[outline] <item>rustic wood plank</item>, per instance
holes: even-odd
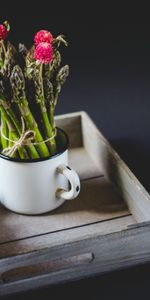
[[[58,245],[58,244],[52,247],[45,247],[42,249],[36,249],[36,251],[26,253],[22,253],[21,255],[14,256],[1,258],[0,263],[0,274],[2,274],[8,270],[28,265],[29,266],[50,259],[56,260],[60,258],[64,258],[83,253],[87,253],[92,252],[92,249],[95,249],[95,243],[93,243],[93,247],[91,248],[87,247],[88,251],[86,251],[86,247],[84,250],[84,245],[89,247],[88,241],[93,240],[93,242],[97,240],[98,239],[103,241],[103,237],[106,242],[107,238],[109,241],[109,236],[111,235],[115,236],[119,235],[120,231],[123,235],[125,235],[127,230],[134,230],[131,228],[125,227],[122,231],[118,228],[116,232],[111,232],[107,234],[97,235],[93,235],[93,237],[88,237],[84,239],[80,240],[74,240],[74,241],[70,243],[70,240],[67,244],[66,242]],[[63,249],[63,251],[59,251],[59,249]],[[141,228],[137,227],[136,230],[137,230]]]
[[[57,247],[52,248],[51,251],[45,250],[44,256],[46,260],[54,258],[59,257],[60,253],[63,259],[74,255],[80,255],[88,253],[92,253],[93,259],[87,264],[83,264],[67,269],[62,269],[39,276],[35,276],[22,280],[18,280],[8,283],[0,283],[0,295],[6,295],[11,294],[15,291],[25,291],[25,290],[38,288],[40,286],[45,286],[64,282],[87,277],[93,275],[99,274],[113,270],[119,269],[138,264],[141,264],[150,261],[150,225],[148,225],[143,227],[142,226],[135,229],[128,229],[120,232],[114,233],[107,235],[107,242],[106,240],[106,236],[92,238],[74,243],[68,244],[64,247],[64,245]],[[18,263],[14,264],[14,268],[21,266],[23,261],[21,255]],[[4,266],[6,270],[10,268],[10,266],[5,264]],[[32,260],[30,257],[30,264]],[[37,263],[39,261],[37,256]],[[34,257],[33,255],[33,260],[35,261]]]
[[[131,212],[134,216],[137,221],[140,222],[146,221],[150,221],[150,196],[142,185],[123,161],[105,138],[100,132],[93,122],[85,112],[82,112],[82,124],[83,140],[83,144],[85,148],[95,161],[97,165],[101,168],[102,171],[116,187],[120,192],[123,198],[126,202]],[[91,140],[91,135],[92,137],[92,143]]]
[[[99,168],[93,159],[89,154],[84,147],[80,147],[78,148],[73,148],[69,149],[69,165],[76,170],[79,175],[81,180],[85,179],[99,176],[103,175],[103,170]]]
[[[95,125],[89,116],[84,112],[82,112],[81,124],[83,139],[83,145],[86,150],[92,158],[96,164],[99,169],[106,175],[107,175],[106,161],[105,157],[107,154],[109,148],[109,144]]]
[[[38,216],[26,216],[14,213],[1,206],[0,211],[1,228],[0,233],[0,243],[8,242],[8,241],[20,239],[42,234],[49,232],[53,232],[66,229],[84,225],[94,222],[115,218],[119,216],[130,214],[125,204],[122,200],[119,195],[117,195],[108,181],[103,177],[86,180],[81,183],[81,191],[80,195],[76,200],[72,201],[67,201],[60,207],[56,210],[50,213],[44,215]]]
[[[118,217],[114,219],[95,223],[84,226],[72,228],[71,229],[63,230],[58,232],[48,233],[41,236],[41,235],[36,236],[6,243],[0,245],[0,258],[3,258],[11,256],[16,256],[23,253],[27,253],[45,248],[49,248],[60,245],[77,241],[102,235],[106,235],[114,232],[118,232],[126,229],[130,225],[135,224],[135,220],[131,215],[127,216]]]
[[[130,210],[138,222],[146,222],[150,221],[150,196],[148,193],[138,180],[134,175],[124,163],[116,154],[111,161],[110,165],[111,165],[109,172],[110,179],[114,186],[116,186],[121,195],[126,202]]]

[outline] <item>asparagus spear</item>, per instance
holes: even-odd
[[[8,101],[4,99],[0,99],[0,102],[3,107],[5,110],[10,119],[14,125],[16,129],[18,134],[19,134],[20,137],[22,133],[22,129],[18,120],[14,112],[11,108],[9,102],[6,102]],[[38,158],[40,157],[34,145],[31,144],[30,146],[30,144],[26,146],[27,150],[29,153],[31,158]],[[9,134],[9,138],[12,139],[11,132]],[[12,145],[11,142],[9,146]]]
[[[58,98],[61,91],[61,89],[67,78],[69,74],[69,67],[70,66],[66,65],[60,69],[56,77],[56,86],[55,91],[52,84],[49,80],[49,82],[47,82],[47,89],[49,89],[49,94],[48,94],[50,106],[50,122],[53,129],[55,126],[54,118],[55,108],[57,104]]]
[[[1,124],[0,126],[0,152],[2,148],[1,141]],[[0,121],[1,119],[1,113],[0,115]]]
[[[8,115],[7,114],[7,113],[2,105],[0,103],[0,107],[1,113],[3,116],[6,122],[9,129],[9,132],[11,132],[11,135],[12,139],[17,141],[19,139],[19,135],[18,135],[16,130]],[[21,159],[29,158],[29,157],[24,147],[18,147],[18,149],[19,155]],[[15,156],[17,154],[14,154],[14,158]],[[5,149],[4,147],[3,150]],[[2,136],[1,137],[2,139]]]
[[[2,75],[8,78],[9,78],[12,70],[15,64],[15,57],[17,52],[16,51],[15,47],[9,42],[7,42],[7,47],[6,49],[3,43],[4,50],[5,48],[4,54],[3,65],[2,63],[1,69],[0,71]]]
[[[48,64],[45,64],[44,67],[44,80],[46,79],[50,79],[48,80],[52,79],[53,76],[55,71],[58,69],[61,63],[61,55],[59,51],[58,50],[54,50],[54,57],[52,61]]]
[[[35,133],[35,142],[40,142],[38,143],[40,144],[36,145],[36,148],[41,157],[44,157],[49,156],[49,151],[45,143],[39,143],[42,142],[43,142],[43,138],[39,130],[37,123],[30,110],[26,96],[25,91],[25,83],[23,74],[21,69],[17,64],[13,69],[10,79],[11,84],[14,96],[15,101],[17,104],[19,108],[21,114],[24,119],[27,126],[27,128],[32,129]]]
[[[1,114],[1,129],[5,136],[8,137],[9,134],[7,125],[4,114],[3,113],[2,111]],[[2,148],[4,149],[8,147],[8,141],[2,136],[1,135],[1,140]]]
[[[10,102],[7,99],[6,101],[6,96],[3,95],[7,94],[5,92],[4,86],[2,81],[0,79],[0,103],[3,107],[7,113],[12,122],[17,130],[18,133],[21,137],[22,131],[22,129],[17,117],[13,110],[12,110]],[[34,145],[31,144],[31,145],[26,146],[27,150],[29,153],[31,158],[38,158],[40,157]],[[5,136],[9,137],[9,139],[12,139],[11,132],[6,132],[5,130]],[[10,142],[9,146],[11,146],[13,144]],[[2,138],[3,140],[3,137]]]
[[[56,89],[54,102],[55,106],[56,106],[58,99],[59,93],[60,95],[62,85],[64,84],[69,74],[69,67],[70,66],[66,65],[60,69],[57,75],[56,80]]]
[[[36,100],[40,108],[42,117],[43,125],[46,138],[51,138],[50,142],[48,143],[51,154],[54,154],[56,151],[56,147],[55,138],[52,138],[53,134],[54,134],[53,131],[52,127],[49,121],[48,113],[47,112],[47,108],[45,102],[44,88],[43,83],[43,75],[42,77],[43,69],[43,65],[41,64],[34,69],[34,75],[33,75],[35,87],[36,95]]]
[[[20,136],[20,134],[18,134],[18,132],[14,122],[11,119],[8,112],[9,112],[10,107],[9,102],[7,102],[4,98],[3,93],[2,95],[3,87],[1,80],[0,83],[1,83],[0,86],[1,90],[0,91],[0,102],[1,120],[1,129],[5,136],[11,140],[18,140]],[[8,147],[13,146],[13,143],[11,142],[10,141],[8,146],[8,142],[1,134],[1,140],[2,148],[3,150]],[[26,148],[22,149],[20,147],[19,151],[21,159],[22,158],[28,158],[28,154],[25,149]],[[3,126],[3,122],[4,122],[7,129],[7,132],[6,130]],[[12,110],[11,116],[15,115]],[[17,153],[13,155],[15,156],[13,157],[17,157]]]
[[[61,90],[61,86],[65,83],[66,79],[69,74],[69,66],[67,65],[63,67],[59,70],[57,75],[56,78],[56,85],[55,90],[52,83],[53,79],[54,76],[61,63],[61,56],[59,51],[58,50],[60,43],[64,43],[65,46],[69,45],[66,42],[63,35],[59,35],[56,39],[53,40],[54,52],[54,58],[51,63],[45,65],[44,68],[44,89],[46,101],[49,105],[49,109],[50,111],[49,116],[51,125],[53,130],[54,130],[55,126],[54,117],[55,109],[58,99],[59,94]]]

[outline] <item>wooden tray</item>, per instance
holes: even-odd
[[[69,160],[70,165],[79,173],[81,180],[81,191],[80,195],[76,200],[70,201],[66,201],[63,206],[48,214],[37,216],[25,216],[13,213],[1,206],[0,207],[0,296],[33,289],[40,287],[87,277],[105,272],[122,268],[150,261],[150,196],[99,131],[85,112],[79,112],[56,117],[57,126],[63,128],[68,134],[70,139]]]

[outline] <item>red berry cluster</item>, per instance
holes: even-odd
[[[4,24],[0,24],[0,41],[3,40],[5,40],[6,39],[8,35],[8,29],[7,28]]]
[[[46,64],[52,61],[53,57],[53,49],[52,44],[53,38],[52,34],[48,31],[44,30],[40,30],[40,31],[36,33],[35,38],[34,36],[35,48],[34,57],[36,61],[38,61],[43,64]]]

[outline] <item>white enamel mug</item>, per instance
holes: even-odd
[[[80,191],[80,181],[76,172],[68,166],[68,138],[65,132],[61,129],[57,129],[62,140],[61,147],[56,154],[48,158],[36,159],[30,161],[11,158],[0,153],[0,201],[4,206],[13,211],[19,213],[32,215],[45,213],[55,209],[64,203],[65,200],[70,200],[76,198]]]

